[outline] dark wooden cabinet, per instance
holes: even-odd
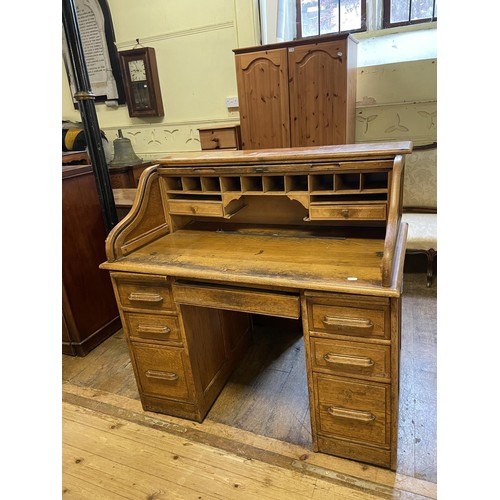
[[[243,149],[258,149],[346,144],[355,142],[355,118],[357,43],[350,35],[336,35],[317,39],[303,40],[272,45],[234,50],[238,90],[242,141]]]
[[[109,274],[99,269],[99,265],[106,259],[105,250],[106,233],[93,172],[90,165],[62,166],[62,306],[63,310],[62,327],[62,354],[83,356],[120,328],[121,324]]]

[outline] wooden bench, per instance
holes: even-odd
[[[427,254],[427,287],[432,286],[434,262],[437,254],[437,146],[434,144],[429,147],[415,147],[412,154],[407,156],[405,165],[403,199],[403,213],[402,218],[408,225],[407,254]]]

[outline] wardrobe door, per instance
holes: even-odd
[[[241,132],[243,149],[290,148],[288,79],[287,48],[277,49],[238,54],[235,58],[238,90]]]
[[[293,147],[308,146],[316,146],[336,144],[345,144],[349,138],[347,132],[347,63],[346,40],[300,45],[288,49],[288,58],[290,78],[290,107],[291,139]]]

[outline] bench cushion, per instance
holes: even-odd
[[[421,207],[437,209],[437,148],[426,150],[417,150],[407,156],[405,165],[404,178],[403,203],[403,207]]]
[[[437,214],[415,213],[406,213],[402,215],[402,220],[408,223],[408,229],[407,250],[427,250],[432,248],[437,251]]]

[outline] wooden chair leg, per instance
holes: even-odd
[[[435,257],[437,253],[434,249],[431,248],[426,252],[427,256],[427,287],[431,287],[433,278],[433,268]]]

